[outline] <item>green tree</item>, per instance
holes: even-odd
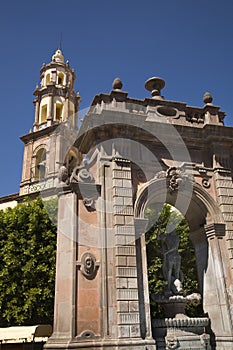
[[[181,256],[181,270],[184,276],[183,287],[185,294],[189,294],[199,292],[196,267],[195,254],[194,248],[189,236],[189,227],[187,221],[179,212],[169,205],[165,204],[159,214],[154,210],[147,208],[146,215],[149,221],[149,227],[151,227],[146,234],[147,256],[148,275],[149,287],[149,293],[150,295],[163,293],[164,289],[167,284],[162,273],[163,257],[161,251],[161,242],[158,238],[158,234],[165,234],[169,230],[176,229],[176,232],[180,239],[178,252]],[[196,303],[187,304],[186,311],[189,316],[201,316],[203,313],[201,302]],[[150,298],[151,300],[151,309],[152,317],[160,318],[165,316],[164,315],[162,308]]]
[[[41,323],[51,323],[53,319],[54,287],[55,283],[55,266],[56,244],[56,227],[50,219],[52,215],[54,223],[56,221],[57,203],[56,199],[49,200],[44,208],[42,199],[39,197],[33,201],[26,201],[25,203],[19,204],[14,208],[9,208],[4,212],[0,210],[0,326],[25,325],[29,325]]]

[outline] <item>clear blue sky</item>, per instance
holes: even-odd
[[[23,143],[19,140],[19,136],[26,134],[33,125],[34,111],[32,102],[34,89],[39,80],[39,71],[43,63],[48,63],[59,44],[60,33],[62,32],[62,49],[66,59],[69,59],[71,67],[75,69],[77,75],[76,90],[80,91],[82,98],[81,108],[88,107],[95,95],[101,92],[110,92],[113,79],[118,76],[123,80],[123,90],[129,92],[129,96],[143,99],[150,94],[144,89],[144,82],[152,76],[161,76],[167,81],[163,93],[165,98],[184,102],[196,106],[203,106],[202,98],[204,91],[210,91],[214,98],[213,103],[220,106],[227,115],[225,120],[227,125],[233,125],[233,0],[146,0],[142,1],[124,0],[113,1],[107,0],[63,0],[17,1],[7,0],[0,3],[1,88],[0,96],[1,108],[0,149],[1,155],[0,196],[18,192],[21,173],[23,150]]]

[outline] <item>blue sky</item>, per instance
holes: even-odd
[[[19,136],[26,134],[33,125],[34,112],[33,103],[33,93],[35,86],[39,81],[39,72],[42,64],[50,62],[52,55],[59,45],[60,34],[62,33],[62,48],[65,59],[69,59],[71,67],[75,69],[77,75],[76,90],[80,91],[82,98],[81,108],[87,108],[95,95],[101,92],[110,93],[113,79],[118,76],[123,80],[123,90],[128,92],[130,97],[143,99],[149,96],[149,92],[144,89],[144,81],[153,76],[160,76],[165,79],[166,85],[162,93],[166,99],[181,101],[193,106],[203,106],[202,97],[205,91],[210,91],[213,96],[213,103],[220,106],[226,113],[225,125],[233,125],[233,10],[233,0],[165,0],[161,1],[155,0],[134,1],[130,0],[106,1],[82,0],[30,1],[26,0],[16,1],[9,0],[0,3],[0,39],[1,91],[0,95],[1,109],[0,147],[1,156],[0,196],[18,192],[20,180],[23,151],[23,143],[19,140]]]

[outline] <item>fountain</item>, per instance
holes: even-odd
[[[153,319],[152,322],[153,336],[156,340],[156,345],[158,350],[176,349],[185,350],[190,349],[197,350],[205,349],[210,350],[210,336],[206,332],[206,328],[209,324],[209,317],[189,317],[186,315],[185,308],[188,303],[193,302],[201,301],[201,295],[197,293],[193,293],[189,295],[185,295],[183,288],[183,274],[180,268],[181,262],[181,257],[178,251],[179,243],[179,237],[174,229],[172,232],[164,234],[159,233],[158,238],[161,242],[161,251],[163,255],[163,275],[167,283],[163,293],[152,295],[152,300],[162,306],[166,317],[162,319]]]

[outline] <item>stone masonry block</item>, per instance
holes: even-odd
[[[118,289],[117,292],[117,299],[120,300],[138,300],[138,290],[136,289]]]
[[[126,268],[127,264],[127,257],[125,256],[117,256],[116,259],[116,266],[125,266]]]
[[[128,205],[126,206],[131,205],[129,206],[133,205],[133,201],[131,197],[124,197],[123,200],[124,205]]]
[[[118,324],[138,324],[139,322],[139,313],[118,313]]]
[[[132,182],[133,181],[124,179],[122,180],[123,184],[122,187],[125,188],[132,188]]]
[[[129,302],[127,301],[119,301],[117,304],[117,311],[120,312],[128,312],[129,310]]]
[[[123,288],[127,288],[128,284],[128,279],[126,278],[117,278],[116,283],[116,285],[118,289]]]
[[[114,216],[114,224],[117,225],[124,225],[125,221],[125,219],[124,215],[118,215]]]
[[[113,187],[118,187],[123,188],[121,187],[125,187],[127,186],[123,186],[123,180],[119,179],[113,179]]]
[[[134,324],[136,325],[131,325],[130,328],[130,337],[140,337],[141,333],[140,332],[140,325],[138,324]]]
[[[137,271],[136,267],[117,267],[116,270],[116,275],[120,277],[137,277]]]
[[[114,187],[113,190],[113,196],[131,197],[130,198],[132,197],[132,188],[128,188]]]
[[[136,248],[131,246],[126,247],[128,246],[124,247],[117,247],[116,250],[116,255],[123,255],[123,256],[127,255],[136,256]]]
[[[135,223],[134,222],[134,217],[133,216],[125,215],[125,224],[127,225]]]
[[[125,226],[117,226],[115,230],[116,230],[116,234],[129,235],[134,235],[135,233],[134,226],[130,225],[132,226],[127,225],[129,226],[123,225]]]
[[[127,258],[127,266],[136,266],[136,257],[130,256],[128,257]]]
[[[129,311],[132,312],[138,312],[139,310],[139,303],[136,301],[130,301],[129,304]]]
[[[114,168],[113,174],[113,178],[126,179],[131,179],[131,171],[127,169],[128,170],[115,170]]]
[[[123,205],[124,203],[124,198],[123,197],[119,197],[115,196],[114,198],[113,196],[113,204],[116,205]]]
[[[138,286],[137,278],[128,278],[128,283],[127,284],[128,288],[132,289],[133,288],[137,288]]]
[[[125,236],[117,235],[116,234],[115,239],[116,246],[122,246],[126,245],[126,238]]]
[[[129,338],[130,336],[130,327],[129,325],[125,325],[123,326],[119,326],[118,330],[119,332],[119,338]]]
[[[118,205],[114,205],[114,212],[115,214],[126,215],[133,215],[133,210],[132,206]]]

